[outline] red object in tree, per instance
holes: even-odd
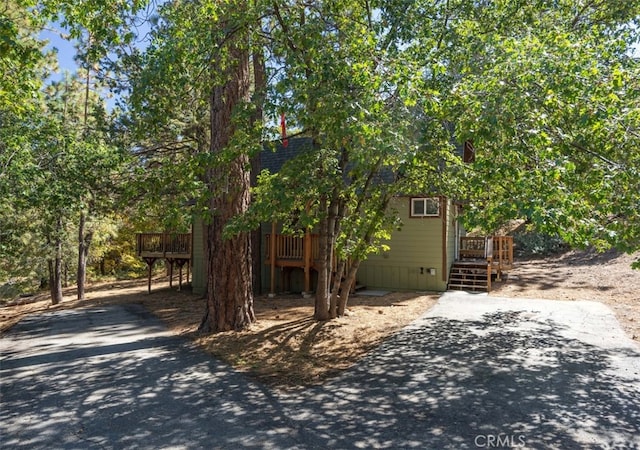
[[[280,126],[281,124],[282,143],[283,147],[287,147],[288,145],[288,141],[286,131],[286,127],[285,114],[281,112],[281,119]]]

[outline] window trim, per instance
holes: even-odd
[[[409,214],[410,218],[439,218],[441,215],[441,199],[438,197],[410,197],[410,203]],[[414,208],[414,201],[422,201],[424,206],[425,214],[416,214]],[[427,205],[429,201],[436,203],[437,207],[437,213],[427,213]]]

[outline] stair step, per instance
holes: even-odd
[[[483,279],[487,280],[487,274],[452,274],[451,273],[450,278],[459,278],[461,279],[466,278]]]
[[[486,286],[482,287],[478,286],[458,285],[451,285],[447,288],[450,290],[469,290],[474,291],[487,292]]]
[[[469,285],[479,287],[486,287],[487,285],[486,281],[482,282],[474,280],[450,280],[448,285]]]
[[[486,261],[458,261],[452,265],[449,276],[449,280],[447,285],[447,289],[454,290],[464,290],[480,292],[489,292],[488,281],[490,270]]]

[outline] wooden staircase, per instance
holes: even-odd
[[[447,290],[460,290],[476,292],[489,292],[491,289],[491,265],[484,261],[481,260],[477,261],[456,261],[451,268]]]
[[[477,292],[490,292],[493,274],[499,280],[503,272],[510,270],[513,266],[513,238],[509,236],[481,236],[477,237],[460,237],[459,259],[452,265],[447,288],[451,290],[461,290]]]

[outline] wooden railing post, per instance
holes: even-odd
[[[484,248],[484,252],[485,258],[493,258],[493,238],[491,237],[486,237],[485,240]]]
[[[509,254],[509,262],[510,266],[512,266],[514,261],[513,256],[514,245],[513,244],[513,237],[510,237]]]
[[[270,296],[275,296],[275,275],[276,253],[276,224],[277,223],[273,222],[271,232],[269,244],[270,258]]]

